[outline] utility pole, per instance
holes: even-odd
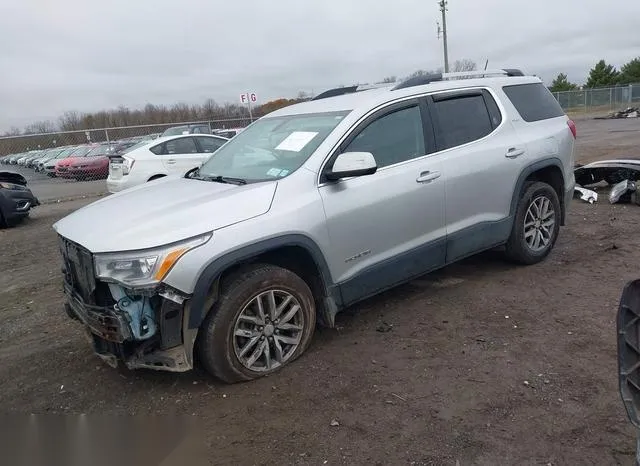
[[[447,37],[446,15],[447,7],[447,0],[440,0],[439,4],[442,15],[442,31],[443,37],[444,59],[444,66],[445,74],[449,72],[448,50]],[[438,33],[440,33],[440,28],[438,25]]]

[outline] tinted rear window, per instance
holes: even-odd
[[[489,113],[482,95],[470,95],[468,96],[463,94],[459,97],[448,98],[445,100],[435,101],[434,105],[437,111],[441,131],[443,140],[440,149],[444,149],[453,147],[468,143],[479,139],[491,133],[493,128]]]
[[[533,83],[529,84],[514,85],[502,87],[504,91],[522,117],[527,122],[533,122],[563,116],[564,112],[558,102],[547,88],[541,83]]]

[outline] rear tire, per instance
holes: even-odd
[[[544,260],[553,249],[559,233],[561,214],[561,207],[558,195],[554,189],[548,184],[543,182],[532,182],[524,186],[524,191],[518,203],[511,234],[506,245],[506,254],[509,259],[520,264],[531,265]]]
[[[223,281],[218,301],[201,326],[197,349],[204,368],[211,374],[228,383],[233,383],[255,379],[276,372],[299,357],[307,348],[312,338],[316,322],[316,310],[312,293],[308,286],[299,276],[288,270],[277,266],[257,264],[244,268]]]

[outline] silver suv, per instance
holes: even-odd
[[[455,74],[424,76],[393,86],[363,90],[357,86],[331,90],[312,100],[278,110],[258,120],[228,142],[198,168],[111,195],[77,211],[53,225],[60,238],[68,315],[84,323],[97,354],[114,367],[121,361],[128,367],[183,371],[192,369],[195,351],[206,370],[228,383],[249,380],[272,373],[301,355],[310,343],[316,324],[333,327],[336,313],[360,300],[481,251],[503,245],[508,257],[521,264],[536,264],[549,254],[565,221],[575,182],[573,176],[575,127],[540,80],[515,70],[483,71],[479,76]]]

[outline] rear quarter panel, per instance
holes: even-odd
[[[506,94],[499,88],[501,99],[511,118],[513,125],[522,141],[526,146],[528,163],[534,163],[546,159],[559,159],[562,164],[565,192],[574,187],[575,181],[573,170],[575,162],[575,141],[568,125],[569,118],[565,115],[554,118],[530,122],[524,121]]]

